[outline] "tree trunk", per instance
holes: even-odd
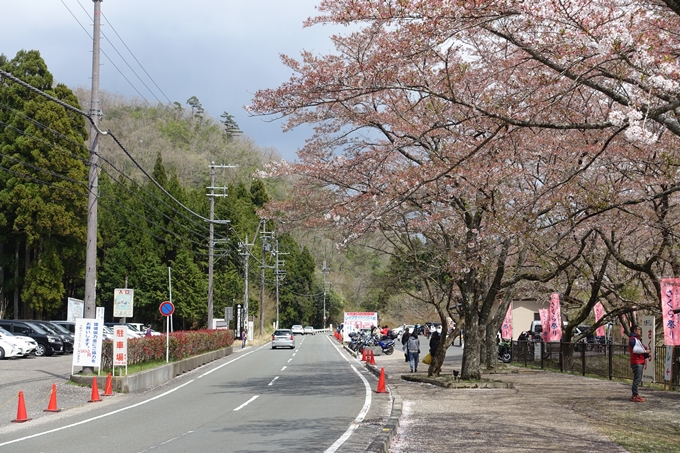
[[[464,340],[463,363],[461,374],[461,378],[465,380],[477,380],[481,379],[481,365],[480,356],[483,336],[482,335],[482,330],[479,325],[478,313],[476,308],[476,304],[468,302],[465,312],[465,327]]]

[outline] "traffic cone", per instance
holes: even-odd
[[[367,350],[366,348],[362,348],[362,356],[361,361],[366,362],[367,360]]]
[[[370,360],[369,364],[372,365],[376,365],[376,363],[374,359],[374,356],[373,351],[369,350],[369,360]]]
[[[18,398],[18,403],[17,418],[11,421],[14,423],[20,423],[25,422],[31,420],[27,415],[23,391],[19,391]]]
[[[102,401],[99,395],[98,390],[97,384],[97,380],[96,376],[93,377],[92,388],[91,399],[87,402],[98,402]]]
[[[378,386],[376,392],[377,393],[388,393],[386,389],[385,382],[385,377],[384,368],[381,368],[380,376],[379,377]]]
[[[60,409],[57,408],[56,395],[56,384],[53,384],[49,403],[47,409],[44,410],[44,412],[60,412]]]
[[[105,391],[103,395],[104,396],[111,396],[113,395],[112,388],[112,380],[111,373],[108,373],[106,382]]]

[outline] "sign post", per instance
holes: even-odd
[[[170,362],[169,361],[169,321],[170,317],[174,312],[174,306],[172,302],[168,301],[165,301],[160,304],[159,309],[160,313],[166,318],[166,363]]]

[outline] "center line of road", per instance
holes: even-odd
[[[244,403],[233,410],[234,411],[238,411],[259,397],[259,395],[256,395]]]
[[[280,377],[278,376],[274,377],[273,380],[267,385],[271,386],[274,382],[275,381]]]
[[[291,357],[288,361],[288,363],[292,361],[292,359]]]
[[[283,371],[288,367],[286,366],[282,366],[284,367],[280,370]]]

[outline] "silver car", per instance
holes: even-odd
[[[303,335],[305,334],[304,329],[302,325],[293,325],[291,329],[291,332],[294,334],[298,334]]]
[[[274,349],[278,347],[282,347],[295,348],[295,341],[294,336],[291,330],[287,329],[280,329],[275,331],[272,335],[272,339],[271,348]]]

